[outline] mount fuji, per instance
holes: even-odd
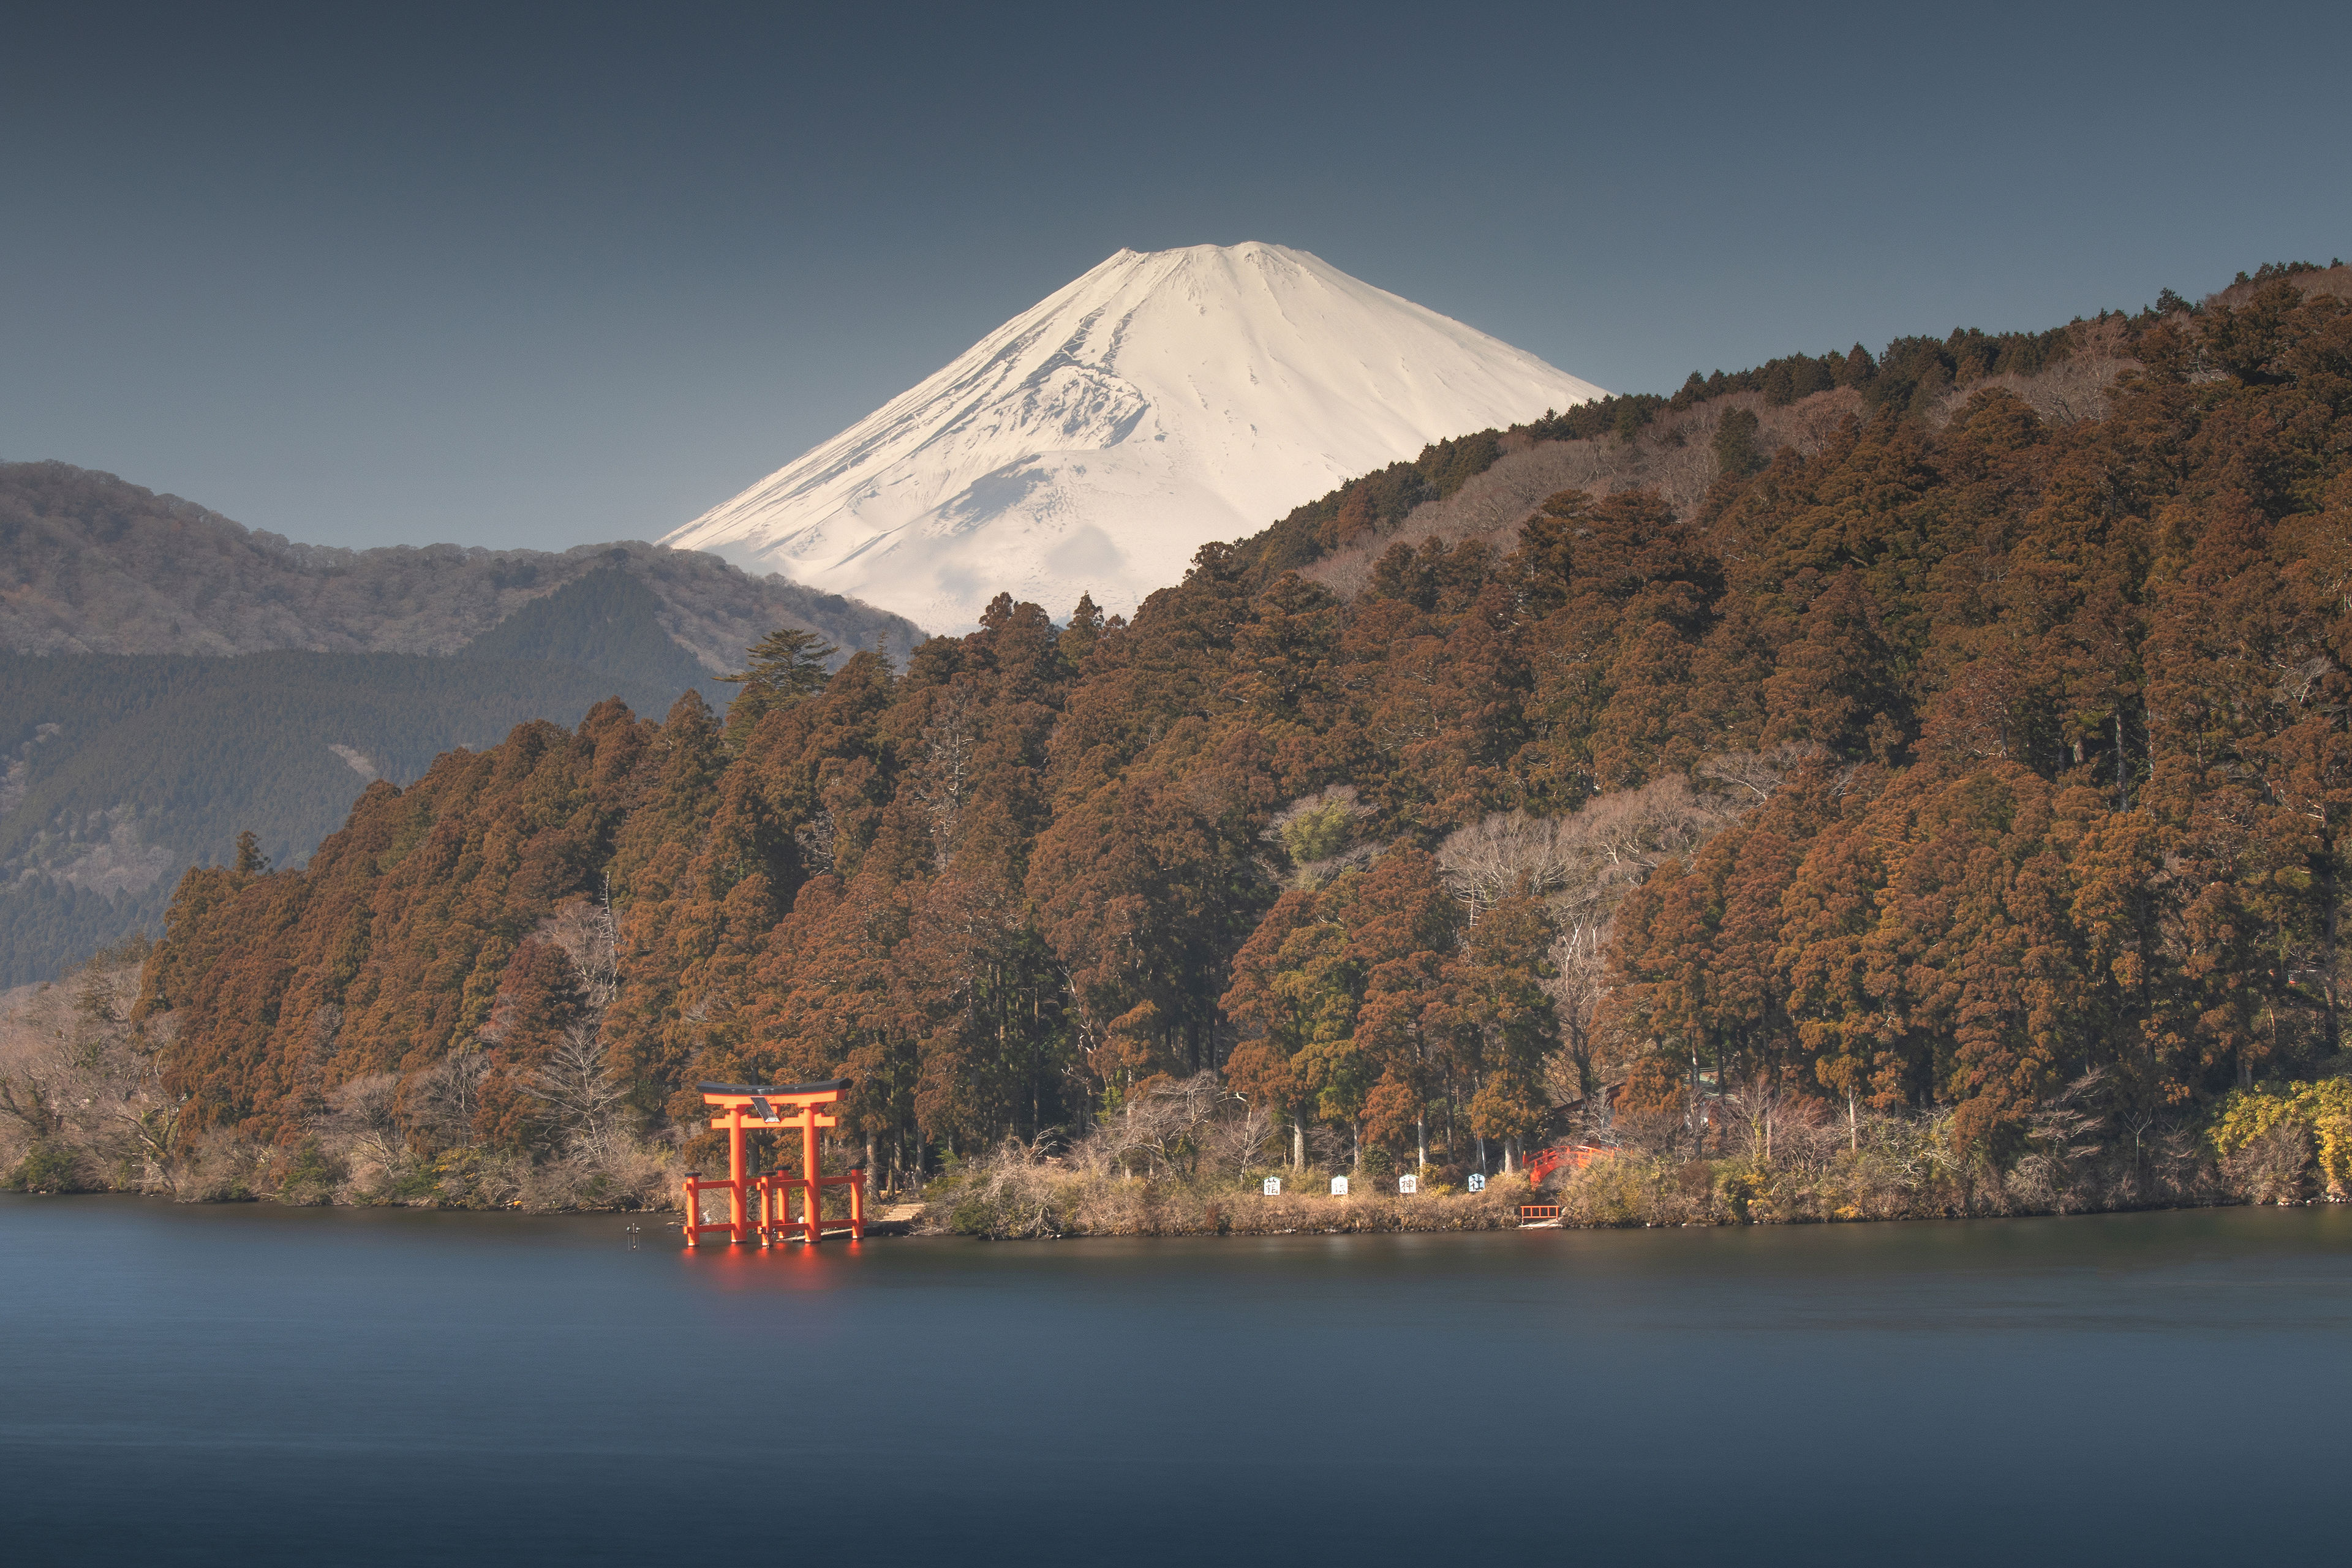
[[[1123,250],[988,335],[942,370],[751,488],[664,537],[664,545],[702,551],[895,611],[938,633],[967,629],[1000,590],[1062,616],[1087,592],[1107,612],[1130,613],[1145,595],[1178,581],[1201,544],[1246,536],[1349,478],[1417,454],[1430,441],[1532,417],[1603,395],[1600,389],[1475,329],[1360,281],[1307,252],[1256,242],[1146,253]]]

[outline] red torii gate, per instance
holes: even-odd
[[[702,1235],[723,1231],[734,1244],[758,1239],[762,1246],[789,1239],[791,1194],[796,1188],[802,1195],[803,1241],[817,1245],[823,1232],[822,1191],[826,1186],[847,1186],[850,1203],[848,1227],[852,1239],[864,1238],[863,1172],[856,1169],[837,1177],[820,1174],[819,1130],[838,1125],[836,1117],[817,1114],[819,1106],[837,1105],[851,1080],[837,1079],[785,1086],[751,1086],[705,1082],[698,1085],[707,1105],[726,1112],[709,1124],[730,1133],[730,1177],[723,1181],[704,1181],[698,1171],[685,1173],[685,1239],[688,1246],[697,1246]],[[748,1130],[783,1131],[793,1129],[803,1132],[802,1173],[796,1177],[780,1170],[755,1179],[746,1178],[743,1133]],[[730,1194],[730,1218],[724,1223],[701,1222],[699,1194],[722,1188]],[[746,1199],[757,1194],[757,1219]]]

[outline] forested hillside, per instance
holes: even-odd
[[[1445,459],[1201,557],[1128,625],[1000,600],[976,635],[923,643],[902,668],[862,652],[819,686],[784,651],[729,721],[689,695],[657,721],[605,703],[574,730],[533,723],[488,751],[450,754],[405,791],[378,783],[301,873],[203,868],[183,879],[139,1007],[185,1130],[298,1141],[355,1085],[394,1086],[420,1143],[532,1149],[563,1126],[542,1086],[559,1061],[625,1089],[640,1125],[691,1124],[694,1079],[855,1079],[854,1133],[897,1167],[1104,1117],[1152,1084],[1209,1071],[1270,1117],[1292,1153],[1465,1161],[1554,1135],[1568,1117],[1658,1149],[1704,1150],[1729,1098],[1769,1093],[1837,1120],[1911,1114],[1985,1160],[2053,1159],[2053,1104],[2133,1148],[2225,1094],[2337,1061],[2352,590],[2352,317],[2337,299],[2271,276],[2231,301],[2111,320],[2128,369],[2091,417],[2040,415],[1991,351],[1813,363],[1854,405],[1805,443],[1708,446],[1716,476],[1686,507],[1642,488],[1550,494],[1507,542],[1390,540],[1351,599],[1294,571],[1362,531],[1391,528],[1453,480]],[[1640,415],[1586,439],[1639,440]]]

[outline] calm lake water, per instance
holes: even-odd
[[[774,1252],[680,1252],[655,1221],[631,1252],[621,1216],[557,1219],[0,1197],[0,1554],[10,1563],[773,1562],[816,1552],[880,1562],[1330,1563],[2019,1563],[2343,1561],[2343,1444],[2352,1404],[2352,1213],[2333,1209],[1749,1230],[1005,1244],[896,1239]]]

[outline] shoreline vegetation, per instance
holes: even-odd
[[[1466,1230],[1517,1226],[1522,1204],[1558,1205],[1559,1226],[1572,1228],[1794,1224],[2063,1215],[2151,1209],[2347,1201],[2352,1190],[2352,1082],[2341,1079],[2232,1095],[2212,1119],[2132,1124],[2102,1112],[2102,1083],[2095,1078],[2060,1099],[2043,1116],[2032,1151],[2007,1167],[1952,1142],[1949,1118],[1868,1116],[1832,1123],[1817,1102],[1750,1103],[1715,1157],[1627,1148],[1551,1174],[1533,1188],[1519,1172],[1491,1176],[1480,1194],[1460,1190],[1457,1173],[1423,1168],[1419,1194],[1401,1195],[1390,1172],[1353,1172],[1349,1196],[1325,1194],[1331,1170],[1255,1169],[1138,1175],[1116,1163],[1054,1159],[1014,1142],[932,1181],[919,1229],[1000,1239],[1066,1237]],[[1262,1195],[1257,1184],[1267,1174],[1285,1179],[1281,1196]]]
[[[1522,1172],[1494,1175],[1478,1193],[1432,1182],[1416,1194],[1399,1194],[1392,1178],[1351,1177],[1352,1193],[1331,1196],[1328,1172],[1266,1168],[1285,1184],[1280,1194],[1265,1194],[1258,1172],[1242,1179],[1077,1170],[1016,1146],[941,1173],[919,1192],[883,1195],[918,1211],[905,1217],[911,1234],[1005,1241],[1103,1237],[1468,1232],[1549,1225],[1578,1229],[1800,1225],[2036,1216],[2348,1201],[2341,1176],[2331,1180],[2308,1127],[2290,1120],[2220,1157],[2167,1150],[2137,1179],[2118,1161],[2068,1170],[2058,1162],[2004,1171],[1952,1159],[1930,1139],[1899,1136],[1819,1165],[1760,1164],[1747,1157],[1678,1160],[1627,1151],[1530,1186]],[[677,1151],[646,1145],[533,1163],[495,1155],[404,1163],[399,1168],[345,1161],[324,1148],[269,1149],[211,1143],[182,1160],[92,1179],[81,1152],[52,1144],[29,1152],[0,1183],[0,1190],[50,1195],[120,1191],[187,1203],[273,1202],[294,1206],[406,1207],[457,1212],[677,1213]],[[1522,1205],[1557,1205],[1558,1220],[1524,1220]],[[724,1198],[708,1194],[708,1219],[720,1216]]]
[[[615,702],[442,757],[412,785],[373,782],[301,869],[274,870],[257,836],[180,880],[161,942],[119,949],[22,1002],[0,1045],[0,1173],[19,1186],[488,1208],[655,1207],[727,1156],[695,1085],[848,1079],[826,1173],[856,1166],[938,1230],[997,1237],[1504,1225],[1530,1160],[1563,1144],[1616,1151],[1548,1184],[1569,1225],[1790,1223],[2343,1199],[2352,1170],[2352,268],[2284,262],[2212,295],[2024,334],[1963,331],[1793,359],[1437,445],[1234,544],[1212,546],[1129,619],[997,597],[971,634],[928,638],[903,662],[784,627],[750,648],[723,715],[690,690],[656,721]],[[1363,1195],[1265,1199],[1265,1174],[1307,1186],[1344,1171]]]
[[[2045,1102],[2027,1123],[2020,1153],[2007,1163],[1953,1138],[1952,1113],[1895,1114],[1764,1089],[1689,1100],[1645,1119],[1622,1104],[1605,1126],[1582,1126],[1571,1142],[1603,1152],[1529,1185],[1522,1166],[1468,1192],[1463,1167],[1421,1165],[1418,1194],[1397,1192],[1398,1169],[1384,1148],[1349,1152],[1327,1137],[1294,1164],[1285,1131],[1211,1073],[1155,1086],[1074,1141],[1011,1139],[871,1201],[919,1205],[914,1232],[991,1238],[1472,1231],[1518,1226],[1522,1204],[1558,1205],[1559,1226],[1577,1228],[1834,1223],[2346,1201],[2352,1193],[2352,1076],[2234,1090],[2210,1109],[2139,1112],[2111,1074],[2093,1070]],[[184,1139],[158,1068],[168,1043],[129,1021],[147,949],[136,942],[98,955],[69,982],[35,989],[0,1016],[0,1188],[27,1193],[137,1192],[189,1203],[268,1201],[297,1205],[402,1206],[464,1210],[675,1212],[688,1151],[679,1132],[647,1137],[615,1116],[593,1070],[548,1070],[535,1087],[566,1130],[530,1147],[500,1149],[464,1136],[473,1112],[446,1083],[404,1098],[394,1074],[356,1080],[320,1096],[299,1139],[270,1142],[216,1130]],[[849,1169],[846,1147],[827,1148],[828,1173]],[[1349,1196],[1328,1194],[1333,1175],[1350,1177]]]

